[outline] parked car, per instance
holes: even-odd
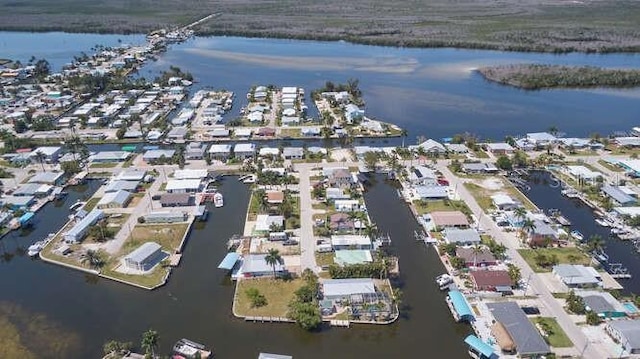
[[[286,240],[281,243],[285,246],[291,246],[299,244],[297,240],[288,239],[290,240]]]

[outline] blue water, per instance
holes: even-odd
[[[122,35],[100,34],[75,34],[57,32],[41,33],[15,32],[0,32],[0,58],[4,58],[25,63],[34,55],[37,59],[46,58],[54,71],[59,71],[64,64],[69,62],[76,56],[84,52],[88,54],[92,53],[92,49],[95,45],[112,46],[118,46],[124,44],[136,44],[143,43],[145,39],[143,35]]]
[[[639,309],[633,303],[629,302],[625,302],[624,304],[623,302],[623,306],[627,309],[629,313],[638,313],[639,311]]]
[[[156,62],[150,64],[139,72],[144,76],[153,77],[173,64],[193,73],[201,85],[228,89],[237,93],[242,106],[244,95],[253,84],[274,84],[280,86],[295,85],[303,87],[308,91],[320,87],[328,80],[338,83],[357,77],[364,94],[367,115],[397,124],[408,129],[410,143],[420,135],[436,138],[449,137],[455,133],[472,132],[485,138],[499,140],[505,136],[543,130],[553,125],[573,136],[586,136],[595,132],[606,134],[620,130],[627,130],[636,125],[640,111],[640,90],[562,90],[524,91],[487,82],[471,69],[487,65],[523,62],[632,68],[640,65],[640,56],[629,54],[592,55],[582,54],[561,55],[473,50],[441,49],[412,49],[357,45],[341,42],[323,42],[222,37],[196,38],[174,47]]]

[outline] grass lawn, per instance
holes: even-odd
[[[237,283],[237,296],[234,298],[236,314],[243,316],[259,316],[286,317],[289,303],[294,296],[294,292],[303,285],[302,279],[296,279],[288,281],[277,279],[265,278],[263,279],[240,279]],[[251,308],[251,304],[249,299],[246,294],[246,290],[250,288],[255,288],[267,299],[267,305],[259,308]]]
[[[92,163],[90,166],[90,168],[113,168],[117,166],[119,164],[116,162],[101,162],[97,163]]]
[[[601,159],[602,160],[598,160],[598,164],[610,170],[611,171],[618,172],[622,172],[625,170],[620,167],[613,165],[606,161]]]
[[[317,265],[323,267],[321,266],[326,266],[334,264],[334,254],[333,252],[330,252],[326,253],[317,253],[315,254]]]
[[[493,206],[493,203],[490,197],[493,193],[491,191],[473,183],[463,183],[466,188],[472,195],[478,204],[483,210],[484,212],[488,212]]]
[[[473,151],[474,156],[477,158],[484,159],[489,158],[489,155],[483,150],[479,150],[477,151]]]
[[[280,133],[280,137],[288,137],[297,138],[301,137],[301,129],[297,128],[282,128]]]
[[[117,262],[111,262],[106,266],[102,269],[101,274],[105,276],[113,277],[118,279],[134,283],[149,288],[151,288],[157,285],[161,284],[167,273],[170,269],[167,267],[162,267],[162,265],[157,265],[151,273],[143,275],[133,275],[120,273],[114,270],[117,265]]]
[[[153,241],[161,245],[164,250],[172,253],[177,249],[184,234],[188,227],[188,223],[182,223],[178,224],[138,224],[133,228],[133,232],[121,248],[120,255],[126,255],[137,248],[144,243],[149,241]]]
[[[589,265],[591,261],[589,257],[583,253],[578,249],[574,247],[565,247],[563,248],[549,248],[527,249],[519,249],[518,251],[520,254],[535,272],[548,272],[552,269],[550,268],[541,267],[536,264],[535,256],[539,253],[549,256],[554,255],[558,257],[558,263],[571,264],[578,264]]]
[[[572,342],[567,336],[554,318],[548,317],[539,317],[530,319],[532,322],[538,324],[545,331],[547,335],[545,339],[550,346],[558,348],[570,347],[574,346]]]
[[[510,184],[507,184],[507,186],[501,190],[506,192],[511,196],[518,200],[523,204],[526,209],[533,211],[537,210],[537,207],[525,195],[516,188]]]
[[[460,201],[444,201],[446,200],[424,201],[417,200],[413,202],[413,203],[417,210],[420,215],[431,212],[436,211],[454,211],[461,209],[457,206],[465,204]]]
[[[100,201],[101,197],[95,197],[90,199],[89,199],[83,207],[83,209],[89,212],[94,209],[99,201]]]

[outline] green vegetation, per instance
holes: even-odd
[[[578,297],[572,289],[568,294],[566,298],[566,309],[572,313],[577,314],[585,314],[586,312],[585,304],[583,298],[579,296]]]
[[[287,280],[268,278],[261,278],[259,279],[242,279],[237,282],[237,294],[234,299],[235,303],[235,311],[237,315],[244,316],[286,317],[288,310],[288,305],[294,297],[294,292],[300,288],[304,283],[301,279]],[[246,295],[246,291],[250,288],[254,288],[266,299],[266,305],[259,307],[253,307],[250,298]]]
[[[562,248],[549,248],[527,249],[519,249],[518,251],[523,258],[531,267],[536,272],[546,272],[550,271],[552,266],[561,263],[590,265],[590,258],[575,247],[564,247]]]
[[[471,211],[463,201],[454,201],[446,199],[444,200],[437,200],[431,201],[421,200],[417,200],[413,202],[413,203],[419,215],[435,211],[460,211],[466,214],[471,214]]]
[[[625,170],[620,167],[613,165],[608,162],[604,160],[600,159],[599,161],[598,159],[598,164],[610,170],[611,171],[618,172],[622,172]]]
[[[101,197],[95,197],[90,199],[89,199],[83,207],[83,209],[89,212],[94,209],[99,201],[100,201]]]
[[[251,308],[259,308],[267,305],[268,303],[265,296],[261,294],[259,290],[255,288],[252,287],[245,290],[245,294],[248,298],[249,299]]]
[[[528,64],[511,65],[479,68],[478,72],[488,80],[515,87],[531,90],[550,88],[577,88],[606,87],[623,88],[640,86],[640,70],[607,69],[588,66],[581,67],[571,66]]]
[[[289,309],[288,316],[292,319],[294,319],[299,326],[306,330],[313,330],[319,327],[322,322],[322,318],[318,304],[319,285],[317,276],[310,269],[305,269],[302,274],[302,279],[304,284],[295,291],[294,295],[289,304]]]
[[[567,336],[554,318],[550,317],[539,317],[531,319],[541,329],[544,338],[547,343],[551,346],[555,348],[560,348],[571,347],[574,345],[571,341]]]
[[[639,3],[627,0],[612,2],[593,2],[580,4],[534,1],[520,2],[512,0],[499,3],[485,1],[453,3],[439,0],[417,3],[406,0],[391,3],[378,0],[354,0],[345,8],[345,2],[333,0],[324,1],[320,12],[315,2],[301,2],[283,1],[268,3],[243,2],[224,0],[215,3],[192,0],[183,0],[178,7],[170,0],[131,3],[123,0],[96,3],[81,0],[41,1],[18,2],[10,0],[1,0],[0,5],[0,22],[3,30],[51,31],[62,30],[71,32],[126,33],[146,32],[165,26],[184,25],[214,12],[218,15],[194,28],[201,34],[329,40],[343,40],[367,44],[410,47],[457,47],[546,52],[627,52],[638,51]]]

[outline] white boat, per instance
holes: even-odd
[[[39,241],[35,243],[28,247],[28,251],[27,252],[30,257],[34,257],[37,256],[44,247],[46,243],[45,241]]]
[[[216,192],[214,195],[214,204],[216,208],[218,208],[223,207],[224,203],[224,199],[222,194],[220,192]]]
[[[83,207],[86,203],[87,202],[78,201],[69,207],[70,211],[76,211]]]
[[[449,284],[453,282],[453,277],[448,274],[443,274],[437,277],[436,278],[436,284],[441,288],[448,286]]]
[[[595,219],[595,222],[601,226],[604,227],[609,227],[610,225],[611,224],[607,221],[603,219]]]
[[[173,349],[173,353],[182,357],[192,359],[198,357],[198,358],[207,359],[212,357],[212,351],[206,350],[204,345],[183,338],[174,344]]]
[[[574,238],[579,241],[582,241],[584,238],[583,234],[577,230],[574,230],[570,232],[570,235]]]

